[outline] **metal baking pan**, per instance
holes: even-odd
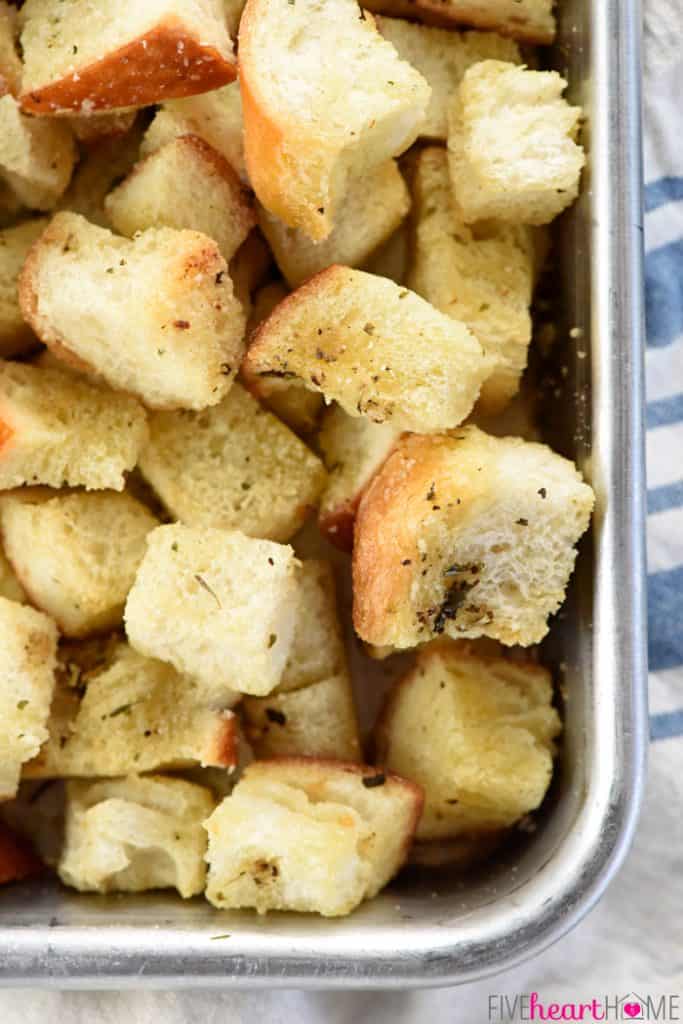
[[[633,832],[642,785],[647,722],[644,602],[640,153],[639,60],[640,13],[637,0],[562,0],[553,63],[571,82],[570,97],[585,107],[589,164],[580,201],[558,226],[559,272],[557,288],[559,339],[555,349],[562,384],[552,391],[546,438],[581,464],[596,489],[598,501],[591,538],[583,545],[567,605],[554,624],[545,654],[561,672],[566,724],[557,781],[535,831],[477,878],[407,875],[347,919],[327,920],[311,916],[231,914],[214,910],[202,900],[186,902],[162,896],[107,898],[78,896],[48,882],[7,888],[0,896],[0,983],[111,988],[152,986],[385,987],[446,985],[478,979],[532,956],[571,928],[597,900],[624,857]]]

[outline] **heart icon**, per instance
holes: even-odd
[[[641,1006],[639,1003],[632,1002],[624,1004],[623,1009],[626,1015],[630,1018],[634,1018],[640,1015],[641,1011]]]

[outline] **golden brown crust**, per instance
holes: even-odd
[[[34,876],[41,873],[44,869],[44,865],[28,842],[19,837],[4,825],[0,823],[0,885]]]
[[[353,549],[354,528],[357,510],[365,488],[363,488],[331,509],[320,512],[318,523],[321,533],[334,545],[340,550],[350,553]]]
[[[473,5],[468,14],[462,12],[462,6],[458,11],[454,10],[443,0],[370,0],[369,9],[374,12],[395,17],[414,18],[427,25],[449,29],[466,27],[482,30],[488,30],[533,45],[549,45],[554,41],[555,31],[544,31],[522,13],[513,14],[502,21],[499,14],[477,11],[477,4]]]
[[[20,96],[20,105],[25,112],[37,114],[80,113],[85,108],[90,112],[145,105],[213,90],[232,81],[236,76],[236,60],[228,58],[213,47],[203,44],[177,17],[167,17],[142,36],[75,73]]]
[[[236,716],[231,712],[226,712],[217,731],[213,744],[206,756],[206,765],[213,767],[235,767],[238,762],[238,753],[239,737]]]

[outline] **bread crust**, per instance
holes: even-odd
[[[20,97],[20,105],[25,112],[36,114],[63,114],[109,110],[132,106],[142,106],[168,99],[179,98],[216,89],[236,78],[236,60],[221,53],[215,47],[204,45],[195,34],[190,33],[179,18],[171,16],[164,19],[146,33],[73,74],[61,78],[40,88],[25,92]]]
[[[442,0],[369,0],[368,7],[371,11],[395,17],[414,18],[428,25],[445,28],[466,27],[493,31],[528,44],[539,45],[550,45],[555,39],[555,25],[549,23],[543,27],[535,20],[519,10],[502,17],[491,2],[484,3],[480,0],[455,0],[452,6]]]

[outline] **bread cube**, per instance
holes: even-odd
[[[29,350],[38,341],[21,314],[17,291],[17,282],[19,273],[30,247],[44,229],[47,223],[44,218],[36,218],[0,231],[0,357],[4,358],[17,355]]]
[[[486,657],[469,650],[466,644],[447,642],[426,647],[418,655],[416,665],[392,690],[376,730],[377,758],[382,765],[421,784],[426,800],[416,835],[420,839],[485,835],[510,826],[539,806],[552,779],[554,740],[562,730],[559,717],[552,705],[552,683],[549,671],[537,664],[512,661],[500,656]]]
[[[86,147],[92,147],[105,140],[118,139],[127,134],[133,128],[138,112],[134,110],[119,111],[100,113],[93,113],[86,115],[76,115],[66,119],[76,139]]]
[[[142,133],[141,126],[137,123],[123,136],[103,139],[88,147],[74,173],[68,188],[61,198],[57,208],[80,214],[90,222],[102,227],[111,227],[109,217],[104,207],[106,197],[116,182],[124,179],[137,161]]]
[[[97,374],[115,388],[137,394],[151,408],[204,408],[218,403],[228,390],[243,354],[244,316],[216,242],[199,232],[162,228],[146,230],[132,240],[121,238],[73,213],[59,212],[31,250],[20,277],[19,294],[23,315],[46,345],[67,362]]]
[[[322,396],[315,392],[308,391],[301,382],[261,376],[251,370],[248,364],[243,363],[240,372],[244,384],[251,393],[268,407],[295,432],[302,435],[310,434],[315,429],[323,403]],[[256,328],[290,292],[279,280],[262,286],[254,296],[247,327],[247,339]]]
[[[443,634],[460,639],[488,636],[505,644],[527,646],[538,642],[548,633],[548,617],[560,608],[576,557],[575,545],[588,527],[595,497],[573,464],[542,445],[511,437],[495,438],[470,425],[446,436],[402,438],[365,492],[356,519],[353,570],[355,628],[362,639],[372,644],[408,648]]]
[[[286,0],[248,0],[240,23],[239,42],[245,153],[249,177],[261,205],[290,227],[300,229],[316,242],[327,238],[342,215],[343,200],[352,185],[391,158],[405,151],[416,138],[431,94],[426,82],[378,33],[372,20],[360,16],[355,0],[330,0],[323,6],[315,0],[299,0],[294,6]],[[321,59],[321,54],[329,54],[334,59]]]
[[[299,601],[290,652],[280,680],[274,692],[279,693],[291,692],[334,676],[347,674],[346,653],[337,608],[334,574],[329,562],[317,559],[306,559],[301,564],[299,575]]]
[[[249,372],[287,380],[300,379],[311,390],[322,392],[327,400],[335,399],[350,416],[364,415],[377,424],[388,420],[399,429],[427,432],[457,426],[470,412],[491,366],[477,341],[465,326],[440,313],[418,296],[389,280],[336,265],[317,275],[281,302],[253,336],[245,361]]]
[[[265,283],[274,267],[272,255],[268,246],[259,229],[255,227],[230,262],[229,267],[230,275],[233,281],[234,291],[240,302],[246,315],[250,315],[254,293]]]
[[[363,765],[304,758],[283,758],[250,764],[230,796],[226,797],[205,824],[209,834],[207,900],[224,909],[255,908],[260,914],[272,910],[291,910],[337,916],[348,914],[365,899],[373,897],[402,866],[421,812],[422,794],[418,785]]]
[[[150,441],[140,455],[140,469],[173,517],[190,526],[200,528],[237,529],[250,536],[286,541],[296,532],[316,506],[326,477],[322,463],[292,432],[236,383],[221,404],[205,411],[156,412],[150,416]]]
[[[226,159],[243,181],[248,182],[244,156],[242,102],[239,83],[235,82],[221,88],[199,95],[165,102],[155,115],[145,134],[141,149],[141,156],[145,157],[179,136],[190,134],[199,136]]]
[[[0,596],[21,604],[28,603],[26,594],[3,550],[0,549]]]
[[[124,472],[136,465],[139,450],[148,436],[144,410],[134,398],[109,391],[68,372],[0,361],[0,489],[9,489],[31,483],[41,483],[56,487],[81,485],[88,489],[105,489],[124,490]]]
[[[382,36],[394,45],[400,57],[407,61],[421,73],[431,88],[431,96],[425,118],[420,128],[421,137],[445,142],[448,135],[448,106],[465,72],[473,64],[490,58],[517,63],[521,60],[519,48],[515,42],[494,32],[456,32],[426,26],[399,18],[382,17],[377,19],[377,26]]]
[[[131,645],[139,652],[171,663],[177,670],[197,678],[203,684],[200,691],[207,700],[220,700],[236,691],[267,696],[279,682],[292,646],[299,599],[297,561],[290,547],[248,537],[238,532],[205,528],[200,530],[177,524],[159,527],[148,536],[148,548],[127,601],[124,620]]]
[[[4,180],[22,203],[31,209],[48,210],[53,208],[68,186],[76,159],[76,150],[72,134],[68,125],[56,121],[32,118],[25,115],[12,95],[8,94],[0,98],[0,136],[2,143],[0,150],[0,178]]]
[[[571,106],[561,97],[567,82],[555,71],[534,71],[502,61],[487,60],[472,66],[465,74],[450,108],[448,145],[451,176],[455,197],[466,223],[492,218],[507,222],[538,225],[549,223],[574,201],[578,193],[581,170],[585,162],[584,151],[576,142],[582,113],[581,108]]]
[[[336,405],[326,412],[318,440],[325,464],[329,472],[328,481],[322,497],[319,519],[320,528],[330,542],[342,550],[351,551],[353,546],[353,532],[357,508],[363,493],[373,476],[385,461],[401,434],[391,421],[384,423],[375,423],[364,417],[351,417]]]
[[[41,873],[44,867],[42,862],[33,849],[28,843],[9,829],[6,825],[0,824],[0,885],[15,881],[19,881]]]
[[[539,44],[549,44],[554,40],[556,26],[553,12],[554,0],[369,0],[367,7],[371,11],[403,18],[417,19],[428,24],[451,28],[457,26],[471,26],[478,29],[491,30],[526,43]]]
[[[42,613],[34,609],[0,597],[0,725],[0,801],[10,799],[16,794],[22,764],[37,754],[41,744],[48,738],[47,723],[55,680],[57,632],[54,622]]]
[[[38,493],[22,490],[0,499],[0,525],[6,554],[18,578],[33,604],[53,617],[63,635],[78,637],[117,626],[121,622],[126,597],[146,548],[145,537],[159,522],[146,507],[129,495],[110,491],[64,494],[38,489]]]
[[[178,674],[170,665],[140,655],[124,643],[119,643],[91,669],[72,645],[63,655],[48,724],[49,738],[36,757],[23,767],[23,778],[86,777],[106,777],[197,765],[233,768],[237,762],[237,721],[229,709],[208,705],[194,679]]]
[[[252,202],[233,169],[223,156],[197,135],[183,135],[169,142],[137,164],[128,177],[106,197],[105,207],[114,229],[131,238],[138,232],[154,227],[166,227],[199,231],[216,241],[224,260],[229,261],[256,223]]]
[[[267,758],[296,755],[357,761],[361,755],[360,736],[350,677],[344,673],[286,693],[274,693],[264,698],[245,697],[243,707],[246,735],[257,758]]]
[[[508,228],[494,226],[480,237],[466,225],[452,196],[446,152],[441,146],[422,149],[417,158],[412,188],[414,197],[411,266],[406,283],[442,312],[467,325],[492,360],[493,372],[482,386],[477,407],[481,413],[497,413],[503,409],[518,390],[521,376],[525,368],[532,329],[530,310],[534,279],[533,252],[521,244],[518,235]]]
[[[131,0],[111,0],[85,5],[79,0],[27,0],[22,11],[22,44],[24,63],[21,103],[24,109],[37,114],[84,113],[151,104],[169,98],[190,95],[219,87],[235,78],[236,63],[220,0],[199,0],[190,4],[177,0],[158,0],[142,3]]]
[[[262,207],[259,210],[259,224],[269,243],[281,272],[292,288],[297,287],[310,277],[336,263],[353,267],[362,266],[378,247],[390,237],[406,216],[410,207],[410,197],[407,187],[395,161],[389,160],[349,184],[348,192],[340,201],[339,210],[334,227],[326,239],[317,242],[311,241],[303,231],[290,227]]]
[[[0,0],[0,96],[9,93],[16,97],[19,91],[21,82],[22,67],[16,46],[16,31],[17,11],[5,0]]]
[[[67,810],[65,845],[58,867],[60,878],[65,884],[81,891],[112,892],[139,892],[151,889],[174,888],[186,899],[203,891],[206,874],[205,862],[206,836],[202,823],[214,808],[214,799],[209,790],[180,779],[157,776],[131,777],[93,782],[72,781],[67,784]]]

